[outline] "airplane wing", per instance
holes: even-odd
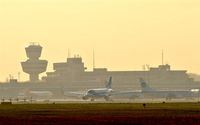
[[[116,91],[112,92],[111,96],[120,97],[125,98],[129,97],[127,98],[139,98],[142,94],[141,95],[141,90],[137,90],[133,91]]]
[[[74,92],[64,91],[64,96],[71,97],[76,97],[81,98],[79,97],[85,96],[83,95],[87,92],[85,91],[78,91]]]
[[[70,94],[80,95],[84,95],[86,93],[84,92],[64,92],[65,95]]]

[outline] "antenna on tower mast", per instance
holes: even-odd
[[[18,81],[22,80],[20,78],[21,73],[19,71],[18,74]]]
[[[162,49],[162,65],[164,65],[164,51]]]
[[[93,71],[95,68],[95,53],[93,48]]]
[[[71,56],[70,49],[68,49],[68,58],[72,57]]]

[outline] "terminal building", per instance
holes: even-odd
[[[86,67],[85,67],[81,57],[75,57],[71,58],[67,58],[67,62],[55,63],[53,65],[54,72],[47,72],[47,76],[42,79],[48,83],[56,83],[64,85],[68,88],[70,89],[79,88],[103,87],[106,79],[108,79],[110,75],[111,76],[113,77],[113,88],[119,90],[121,89],[126,90],[131,90],[140,89],[139,78],[144,78],[151,86],[155,88],[168,89],[188,89],[193,88],[199,86],[199,84],[195,82],[194,81],[193,79],[189,77],[186,70],[171,70],[171,69],[170,65],[166,64],[167,65],[160,65],[157,67],[150,67],[148,71],[108,71],[107,68],[94,68],[93,71],[86,71]]]

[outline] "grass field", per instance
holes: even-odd
[[[200,103],[147,103],[145,108],[142,103],[70,103],[68,104],[22,104],[4,105],[0,105],[0,125],[11,125],[9,124],[18,125],[54,125],[77,124],[99,124],[103,125],[108,124],[123,124],[146,125],[200,125]]]

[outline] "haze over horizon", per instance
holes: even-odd
[[[200,57],[198,53],[200,50],[200,1],[198,0],[138,0],[82,0],[0,0],[0,44],[0,56],[1,60],[0,65],[0,81],[4,81],[11,74],[17,77],[17,73],[21,71],[21,80],[28,80],[28,75],[22,72],[20,62],[27,60],[24,48],[31,42],[38,42],[43,48],[41,59],[45,59],[49,61],[48,67],[48,71],[53,71],[52,63],[59,62],[65,62],[68,55],[68,48],[71,52],[71,56],[78,54],[82,57],[86,67],[91,71],[93,64],[93,48],[95,52],[95,60],[97,68],[108,68],[108,70],[142,70],[142,65],[147,64],[154,67],[161,64],[161,54],[164,49],[165,63],[171,64],[172,69],[183,69],[189,72],[200,74]]]

